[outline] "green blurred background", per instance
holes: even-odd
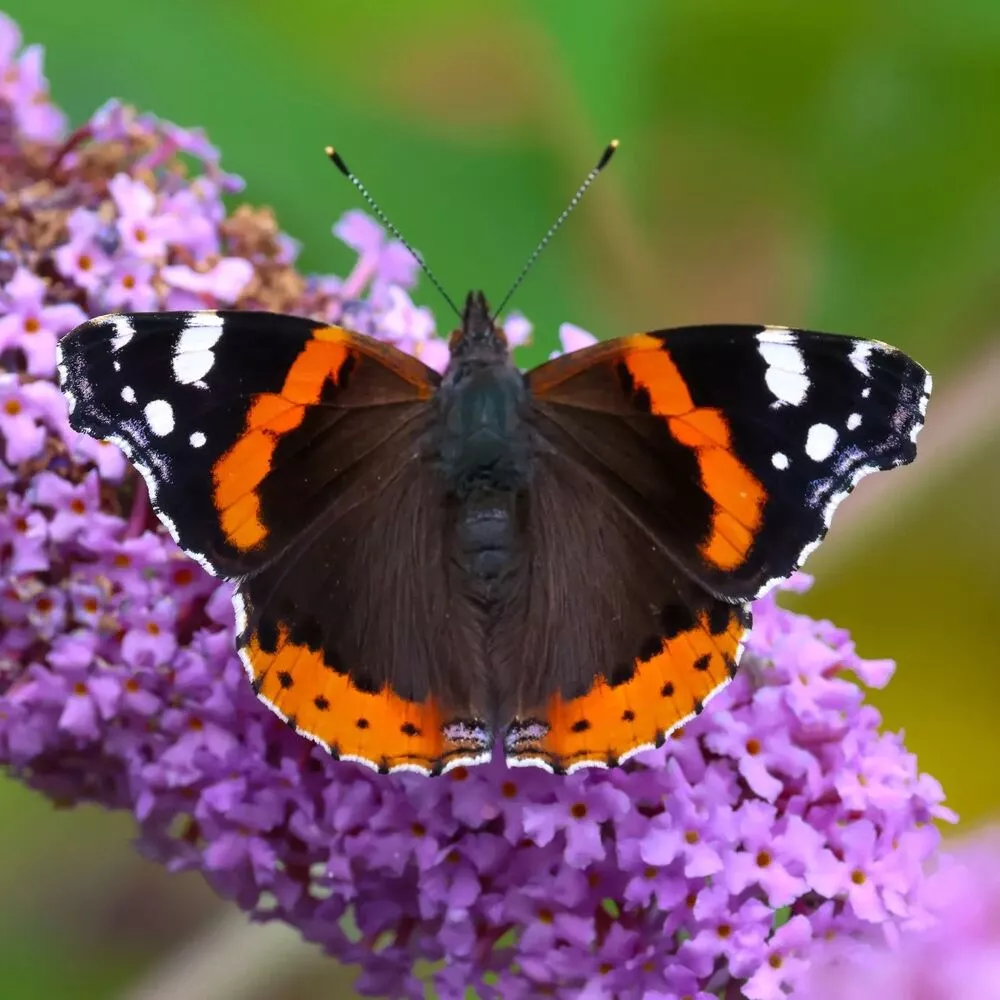
[[[902,728],[923,769],[940,778],[966,827],[1000,814],[996,716],[1000,693],[993,629],[1000,618],[1000,119],[1000,5],[994,0],[841,0],[840,4],[683,0],[535,0],[344,3],[319,0],[7,0],[28,41],[44,43],[53,95],[77,124],[112,95],[185,125],[203,125],[224,153],[224,165],[248,179],[247,199],[274,205],[284,229],[304,242],[304,269],[343,272],[351,256],[330,237],[330,224],[359,198],[321,154],[333,142],[456,298],[472,286],[498,297],[610,137],[622,140],[617,160],[533,272],[514,303],[536,323],[536,345],[520,359],[527,364],[554,348],[558,323],[571,320],[601,336],[692,322],[736,320],[811,327],[885,339],[911,352],[935,373],[936,389],[917,466],[866,481],[842,510],[830,540],[810,563],[818,585],[795,605],[851,628],[864,655],[895,657],[900,669],[888,689],[873,696],[891,728]],[[349,996],[350,974],[303,958],[285,938],[216,921],[222,910],[195,876],[170,878],[132,854],[128,820],[87,810],[65,813],[6,781],[0,789],[0,994],[5,998],[155,996],[126,992],[206,928],[236,935],[215,964],[247,962],[254,976],[232,995],[248,997]],[[425,282],[415,296],[450,324],[440,301]]]

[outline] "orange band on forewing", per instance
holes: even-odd
[[[220,512],[220,521],[222,529],[230,543],[242,551],[250,550],[260,543],[267,536],[267,531],[260,519],[260,506],[258,498],[255,493],[248,493]]]
[[[671,433],[676,440],[688,447],[695,449],[706,447],[710,448],[729,449],[731,442],[728,422],[719,410],[710,408],[697,408],[681,416],[671,419],[669,423]]]
[[[734,453],[717,447],[703,447],[697,452],[704,486],[715,502],[710,536],[701,546],[701,553],[718,569],[728,570],[739,566],[747,556],[762,518],[766,492],[760,483]]]
[[[638,335],[631,340],[637,345],[637,352],[628,354],[626,364],[636,384],[648,391],[651,412],[666,418],[672,435],[678,442],[695,450],[703,489],[713,499],[714,507],[709,534],[700,547],[703,556],[719,570],[732,570],[744,561],[753,543],[754,535],[761,522],[766,494],[763,486],[731,450],[731,437],[728,423],[723,413],[715,408],[695,406],[682,376],[666,348],[655,338]]]
[[[625,363],[636,384],[646,389],[649,394],[651,411],[657,415],[666,416],[688,413],[694,408],[687,386],[681,374],[668,353],[657,338],[640,334],[629,338],[630,343],[635,348],[627,351]]]
[[[280,395],[287,401],[307,405],[319,402],[323,387],[328,378],[334,378],[350,352],[344,340],[328,335],[307,342],[303,350],[290,369]],[[335,328],[325,328],[315,333],[325,335]]]
[[[282,434],[297,427],[303,418],[304,408],[298,404],[290,402],[281,395],[265,394],[257,397],[248,415],[247,424],[248,429],[261,428],[276,434]]]
[[[298,427],[304,418],[307,406],[318,403],[328,379],[336,382],[338,373],[349,354],[346,333],[337,327],[316,329],[289,370],[280,393],[261,393],[254,398],[247,415],[244,433],[213,467],[214,492],[212,501],[219,512],[222,529],[229,543],[241,551],[253,550],[267,538],[268,530],[261,517],[259,486],[270,471],[275,450],[281,437]]]
[[[217,508],[224,511],[254,491],[269,471],[275,440],[274,435],[262,429],[253,429],[245,432],[219,461],[213,471],[215,483],[214,500]]]

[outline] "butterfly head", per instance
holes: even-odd
[[[483,292],[477,291],[468,294],[461,318],[461,326],[452,333],[449,343],[452,359],[480,360],[485,361],[507,356],[507,341],[502,329],[495,324]]]

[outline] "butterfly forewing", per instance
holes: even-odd
[[[446,690],[431,678],[444,662],[435,645],[449,638],[445,565],[433,555],[440,550],[440,492],[421,453],[420,432],[426,429],[439,376],[420,362],[380,342],[310,320],[261,313],[198,312],[118,315],[92,320],[65,337],[60,346],[60,375],[74,428],[119,443],[143,474],[155,509],[182,547],[211,571],[238,581],[235,601],[239,651],[260,696],[302,732],[338,753],[387,769],[406,767],[431,771],[488,752],[488,740],[471,720],[456,720],[433,698]],[[447,739],[441,726],[458,722],[461,741]],[[412,570],[426,561],[430,584]]]
[[[557,359],[529,373],[541,435],[560,442],[643,528],[666,556],[714,593],[735,600],[749,600],[792,573],[824,536],[836,507],[866,473],[912,461],[930,390],[930,376],[906,355],[882,343],[805,331],[749,326],[705,326],[634,335]]]

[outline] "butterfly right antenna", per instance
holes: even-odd
[[[571,199],[568,205],[549,229],[530,256],[508,292],[501,301],[492,318],[494,322],[520,285],[546,246],[581,200],[586,191],[611,159],[619,145],[618,140],[614,139],[609,143],[595,167],[590,171]]]

